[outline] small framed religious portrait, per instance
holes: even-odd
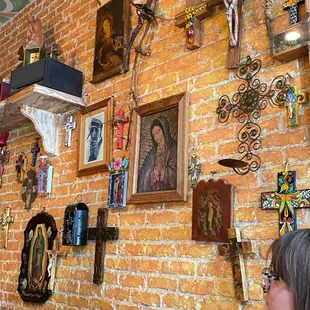
[[[93,76],[92,83],[100,82],[116,75],[120,74],[123,62],[125,52],[124,45],[128,42],[130,27],[130,18],[129,14],[130,10],[129,5],[129,0],[111,0],[97,10],[95,45],[94,55]]]
[[[108,201],[107,208],[122,208],[126,206],[127,195],[128,173],[126,170],[128,166],[128,160],[125,157],[113,159],[111,164],[108,166],[110,172]]]
[[[77,176],[81,176],[91,174],[102,171],[108,171],[108,166],[111,160],[111,155],[112,147],[111,149],[112,131],[112,114],[111,99],[109,98],[83,109],[79,112],[78,123],[78,128],[79,134],[78,145]]]
[[[134,127],[131,136],[131,152],[132,158],[129,173],[128,203],[150,203],[176,201],[187,201],[187,184],[188,178],[187,174],[188,166],[188,114],[189,94],[185,92],[141,106],[135,109],[133,113],[133,123]]]
[[[228,236],[227,229],[230,228],[231,222],[231,205],[233,201],[233,186],[222,179],[216,181],[212,179],[208,181],[201,180],[193,191],[193,201],[192,224],[192,240],[212,242],[228,242]],[[225,247],[221,250],[225,252]]]

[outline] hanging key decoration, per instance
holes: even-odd
[[[34,166],[36,165],[37,157],[37,156],[40,151],[39,142],[40,138],[36,136],[35,141],[33,148],[31,150],[32,155],[33,153],[32,158],[32,159],[31,166],[35,167]]]
[[[52,176],[53,168],[51,165],[47,164],[47,156],[43,155],[45,156],[40,156],[39,160],[38,179],[38,195],[41,196],[46,196],[50,194],[51,193],[52,183]]]
[[[16,161],[16,167],[15,165],[16,173],[17,173],[16,178],[18,182],[23,182],[26,176],[27,164],[28,161],[26,156],[24,152],[22,152],[18,155],[18,159]]]
[[[75,121],[73,116],[69,116],[68,118],[67,116],[66,122],[63,126],[63,130],[65,130],[65,135],[66,133],[65,140],[65,147],[69,147],[71,146],[72,132],[75,128],[76,130],[76,121]]]

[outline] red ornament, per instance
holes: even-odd
[[[6,146],[6,143],[9,136],[9,132],[0,132],[0,147],[2,147]]]

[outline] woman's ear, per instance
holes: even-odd
[[[294,310],[293,296],[292,293],[287,286],[284,281],[280,280],[279,281],[275,280],[271,282],[271,286],[269,292],[267,293],[266,300],[266,309],[271,310]]]

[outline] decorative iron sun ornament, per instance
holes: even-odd
[[[261,136],[261,127],[256,122],[261,115],[261,112],[267,107],[268,103],[277,107],[283,107],[290,87],[285,76],[281,75],[274,78],[270,86],[260,81],[256,76],[261,69],[262,64],[260,60],[256,59],[252,60],[250,56],[247,56],[245,63],[241,64],[237,72],[237,77],[244,81],[238,88],[237,92],[233,95],[231,100],[227,95],[221,96],[218,102],[218,107],[216,111],[218,118],[221,123],[226,123],[231,113],[233,118],[237,118],[238,121],[242,126],[238,133],[238,142],[239,140],[238,152],[241,156],[241,160],[227,159],[219,161],[219,164],[230,167],[238,174],[244,175],[251,171],[254,172],[258,170],[261,163],[261,159],[255,152],[261,148],[260,134]]]

